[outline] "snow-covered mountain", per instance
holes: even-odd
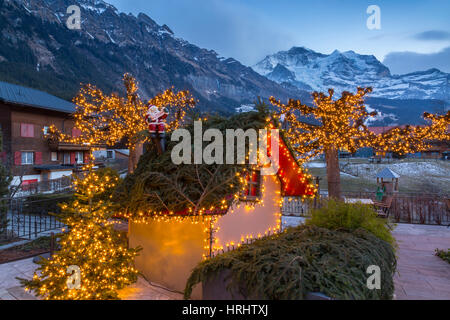
[[[450,74],[442,72],[437,69],[433,69],[401,75],[392,75],[389,69],[372,55],[361,55],[352,51],[342,52],[336,50],[329,55],[316,52],[303,47],[294,47],[287,51],[282,51],[268,56],[252,67],[255,71],[281,84],[289,84],[304,90],[311,91],[315,90],[327,92],[328,88],[333,88],[339,93],[345,90],[354,92],[357,86],[370,86],[374,89],[371,96],[388,99],[433,99],[450,101]]]

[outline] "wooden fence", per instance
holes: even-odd
[[[441,225],[450,225],[450,200],[448,196],[432,194],[396,194],[389,210],[389,216],[391,220],[395,222],[420,224]],[[311,208],[316,208],[320,206],[324,198],[313,200],[307,200],[303,202],[298,198],[285,198],[282,209],[282,215],[304,216],[305,217],[309,216]],[[345,198],[367,199],[375,200],[375,193],[363,192],[352,192],[343,194]]]

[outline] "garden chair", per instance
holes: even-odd
[[[388,196],[390,197],[385,197],[382,202],[376,201],[374,201],[374,207],[379,217],[386,218],[390,217],[389,216],[390,210],[392,204],[393,198],[393,196]]]

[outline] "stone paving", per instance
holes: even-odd
[[[37,265],[32,262],[33,258],[29,258],[18,261],[2,264],[0,264],[0,300],[36,300],[36,297],[26,291],[20,286],[20,282],[15,278],[17,277],[31,279],[35,270]],[[174,292],[167,290],[162,287],[155,284],[151,284],[141,277],[139,277],[138,281],[134,284],[126,288],[119,291],[119,298],[126,300],[179,300],[183,298],[181,293]]]
[[[26,293],[24,289],[20,287],[20,282],[15,278],[17,277],[31,279],[35,270],[37,265],[32,262],[33,258],[29,258],[21,260],[4,264],[0,264],[0,299],[5,300],[20,300],[35,299],[31,294]]]
[[[450,228],[443,226],[415,225],[405,224],[398,224],[393,233],[397,241],[399,247],[397,251],[397,272],[394,279],[396,299],[401,300],[450,300],[450,264],[446,262],[434,255],[435,248],[446,249],[450,248]]]
[[[436,248],[445,249],[450,248],[450,227],[437,226],[398,224],[393,233],[399,245],[397,252],[398,260],[398,271],[394,278],[396,299],[401,300],[417,299],[421,300],[432,299],[450,300],[450,264],[433,255]],[[24,291],[16,277],[31,278],[37,265],[32,262],[31,258],[0,265],[0,300],[16,300],[37,299]],[[120,290],[119,295],[122,299],[131,300],[169,300],[182,299],[182,294],[170,291],[158,285],[150,283],[140,276],[136,283],[124,289]],[[285,225],[295,225],[294,221],[290,221]]]

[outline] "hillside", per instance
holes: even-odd
[[[231,113],[242,104],[253,102],[257,96],[266,97],[273,95],[285,98],[305,94],[294,88],[286,89],[233,59],[220,57],[214,51],[200,48],[175,36],[167,25],[160,26],[143,12],[136,16],[119,12],[115,7],[100,0],[0,0],[0,80],[36,88],[69,100],[78,92],[80,84],[89,82],[106,91],[116,90],[121,87],[121,77],[126,72],[130,72],[139,80],[142,98],[147,98],[168,87],[173,86],[177,89],[189,89],[200,101],[199,106],[204,109],[227,113]],[[76,3],[81,9],[81,30],[71,30],[66,27],[65,23],[69,15],[65,13],[68,6]]]

